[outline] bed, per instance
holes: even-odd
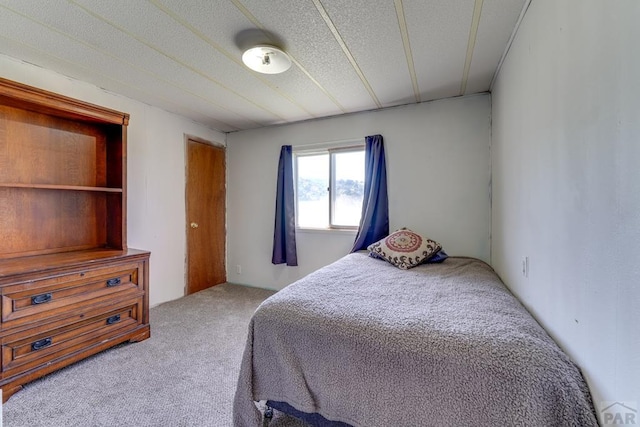
[[[502,425],[543,426],[597,426],[598,422],[587,386],[578,368],[547,334],[502,283],[490,266],[476,259],[451,257],[441,264],[426,264],[402,271],[387,262],[357,251],[292,284],[263,302],[251,320],[234,402],[234,426],[262,426],[263,416],[255,401],[266,401],[301,418],[326,420],[358,427],[456,425],[493,426]]]

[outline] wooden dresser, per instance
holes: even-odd
[[[144,340],[150,336],[148,309],[149,252],[127,248],[126,239],[126,134],[128,115],[0,78],[0,382],[4,402],[25,383],[120,343]]]

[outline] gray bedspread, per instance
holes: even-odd
[[[590,394],[580,371],[507,289],[489,266],[479,260],[453,257],[440,264],[423,265],[410,270],[400,270],[383,261],[370,258],[364,253],[354,253],[296,282],[264,301],[252,318],[234,402],[234,426],[261,426],[261,415],[253,401],[270,400],[286,402],[302,412],[319,413],[328,419],[362,427],[391,426],[598,426]]]

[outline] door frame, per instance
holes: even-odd
[[[227,180],[228,176],[227,165],[228,156],[226,144],[215,141],[209,140],[196,136],[188,134],[184,134],[184,141],[183,145],[184,149],[184,222],[185,247],[184,268],[184,277],[183,296],[188,295],[189,265],[189,243],[188,239],[189,227],[187,189],[189,167],[188,156],[189,140],[223,149],[225,156],[225,174],[224,178],[225,194],[225,210],[224,215],[225,237],[225,248],[224,252],[225,262],[225,276],[228,276],[227,249],[227,210],[226,208],[228,200],[227,189]]]

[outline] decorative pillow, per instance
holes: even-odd
[[[422,263],[428,264],[435,263],[441,263],[449,257],[444,250],[441,250],[427,260]],[[369,257],[384,260],[386,261],[386,259],[374,252],[369,252]]]
[[[398,230],[386,237],[368,246],[370,253],[377,257],[384,259],[400,269],[409,269],[425,262],[438,253],[442,248],[440,244],[432,240],[427,239],[407,228],[403,228]]]
[[[425,263],[441,263],[448,258],[448,254],[443,250],[438,251],[433,257],[429,258]]]

